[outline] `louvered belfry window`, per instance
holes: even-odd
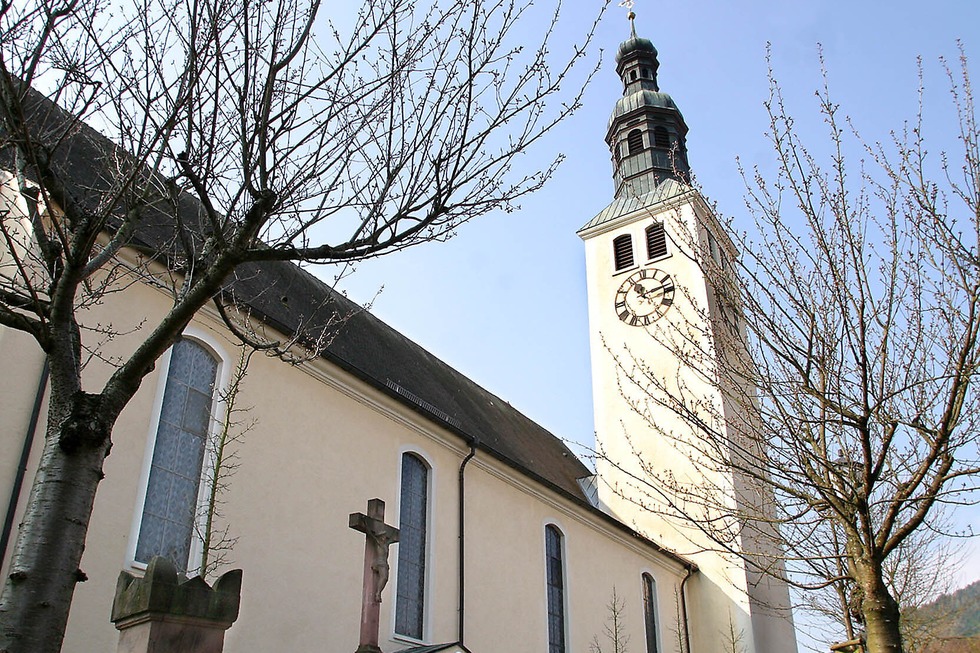
[[[613,242],[615,266],[615,271],[631,268],[634,264],[632,241],[630,234],[624,234],[615,238]]]
[[[423,639],[427,534],[428,466],[417,456],[406,452],[402,459],[402,472],[400,502],[397,587],[395,618],[395,632],[418,640]]]
[[[646,238],[648,257],[650,260],[662,257],[668,254],[665,230],[663,224],[659,222],[655,222],[646,228]]]
[[[629,154],[634,154],[643,150],[643,141],[642,132],[638,129],[634,129],[628,133],[627,140]]]
[[[666,128],[662,126],[658,126],[654,128],[654,143],[657,148],[670,148],[670,141],[669,134]]]

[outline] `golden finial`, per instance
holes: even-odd
[[[636,15],[633,9],[636,0],[622,0],[619,2],[619,6],[628,9],[628,18],[631,24],[631,33],[635,38],[635,22],[634,22]]]

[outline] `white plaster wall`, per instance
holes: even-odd
[[[585,234],[595,414],[597,443],[603,454],[596,466],[601,477],[600,498],[620,517],[651,538],[695,560],[703,572],[690,584],[698,622],[691,627],[695,649],[722,648],[731,617],[747,651],[775,651],[754,644],[754,633],[764,630],[752,616],[744,562],[723,552],[691,522],[663,516],[677,511],[666,507],[668,499],[677,500],[648,474],[717,489],[721,501],[734,502],[733,483],[727,471],[715,469],[698,450],[698,437],[685,420],[653,401],[628,378],[640,378],[634,360],[641,362],[675,394],[681,387],[684,394],[711,407],[700,412],[704,419],[723,408],[721,395],[712,383],[694,370],[714,355],[707,333],[715,309],[694,250],[705,246],[704,221],[712,218],[705,212],[697,213],[693,194],[673,204],[664,204],[627,216]],[[633,271],[651,266],[670,273],[677,287],[671,309],[649,327],[631,327],[619,319],[614,308],[615,291]],[[668,233],[670,257],[652,262],[646,262],[645,229],[655,219],[662,221]],[[612,240],[624,232],[632,235],[636,267],[614,273]],[[697,519],[710,519],[718,514],[689,503],[686,511]],[[790,623],[785,651],[796,651]],[[788,629],[776,625],[785,636]]]
[[[427,643],[456,640],[457,570],[457,468],[466,450],[462,442],[380,393],[319,361],[300,369],[257,354],[252,360],[238,403],[250,407],[257,423],[239,448],[240,468],[230,483],[224,515],[238,541],[230,557],[245,572],[241,616],[225,640],[229,652],[353,650],[357,643],[364,539],[347,526],[349,512],[364,511],[368,499],[378,497],[387,503],[387,523],[397,524],[399,459],[404,451],[418,451],[432,467]],[[580,507],[480,454],[467,469],[467,645],[472,651],[546,651],[544,526],[555,522],[565,534],[567,579],[569,651],[585,651],[593,636],[602,632],[613,585],[627,602],[627,624],[637,649],[644,640],[640,574],[646,570],[656,576],[662,617],[662,652],[676,652],[672,630],[674,592],[684,574],[681,565]],[[76,589],[64,650],[114,651],[118,635],[107,619],[118,571],[129,567],[148,446],[155,431],[153,415],[162,390],[163,364],[150,373],[118,421],[97,498],[81,567],[90,578]],[[30,382],[1,395],[4,452],[18,445],[26,402],[32,395],[41,355],[22,335],[0,329],[0,355],[4,368],[29,377]],[[85,317],[126,331],[155,321],[169,303],[164,293],[135,285]],[[396,564],[382,609],[382,649],[391,652],[410,645],[392,638]],[[192,329],[217,343],[234,358],[235,346],[214,320],[201,314]],[[96,389],[111,371],[108,366],[94,359],[85,370],[86,388]],[[139,330],[105,344],[106,357],[126,354],[140,334]],[[0,482],[9,478],[5,456]]]

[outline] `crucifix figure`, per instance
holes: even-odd
[[[381,653],[378,643],[381,595],[389,576],[388,554],[390,545],[398,541],[399,530],[384,523],[385,503],[379,499],[373,499],[368,502],[367,514],[353,512],[349,517],[349,527],[365,534],[365,547],[360,636],[360,643],[355,653]]]

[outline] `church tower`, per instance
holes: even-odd
[[[751,484],[717,463],[704,436],[713,433],[713,443],[736,440],[751,411],[739,410],[740,399],[751,398],[752,391],[731,374],[723,374],[721,362],[744,357],[735,292],[726,291],[730,262],[738,255],[733,243],[701,194],[690,186],[686,137],[688,128],[674,100],[658,86],[659,54],[651,41],[637,36],[631,11],[631,36],[617,49],[616,62],[623,89],[610,118],[605,138],[612,154],[614,201],[579,230],[586,252],[599,500],[604,509],[655,541],[693,560],[700,570],[687,586],[692,650],[731,650],[733,633],[746,653],[796,653],[796,642],[786,585],[760,573],[736,553],[765,548],[746,534],[736,532],[727,544],[734,553],[724,551],[707,532],[751,494]]]

